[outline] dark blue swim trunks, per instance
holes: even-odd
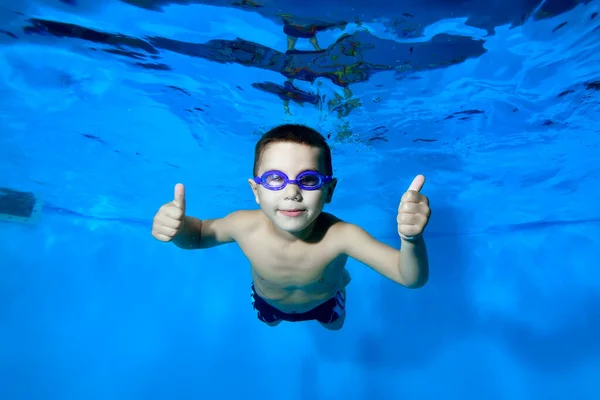
[[[325,324],[331,323],[335,321],[345,314],[345,296],[338,290],[335,296],[315,308],[304,313],[296,313],[290,314],[282,312],[269,304],[261,297],[256,293],[254,283],[251,286],[251,300],[254,308],[257,312],[258,319],[266,323],[271,323],[282,320],[292,322],[315,320]]]

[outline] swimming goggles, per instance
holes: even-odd
[[[297,176],[295,180],[291,180],[286,174],[281,171],[275,170],[271,170],[264,173],[259,177],[254,177],[254,181],[269,190],[275,191],[283,189],[289,184],[296,184],[301,190],[318,190],[326,183],[332,181],[332,176],[325,176],[316,171],[312,171],[310,170],[302,172]]]

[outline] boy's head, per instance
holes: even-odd
[[[253,179],[248,179],[256,200],[266,215],[278,227],[286,232],[297,233],[310,229],[326,203],[330,203],[337,181],[332,176],[332,168],[331,151],[323,136],[316,131],[303,125],[285,124],[274,128],[263,135],[256,145],[253,173]]]
[[[257,176],[258,170],[263,157],[264,150],[271,144],[281,142],[293,143],[321,149],[323,153],[324,173],[329,176],[333,175],[331,153],[330,148],[325,139],[320,133],[313,129],[303,125],[295,124],[285,124],[276,127],[265,133],[257,143],[255,147],[255,156],[254,161],[253,176]]]

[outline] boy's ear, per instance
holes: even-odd
[[[326,190],[326,202],[327,204],[331,202],[332,200],[333,194],[335,190],[337,183],[337,178],[333,178],[331,182],[328,184],[328,188]]]
[[[258,184],[255,183],[253,179],[248,179],[248,182],[254,195],[256,203],[260,205],[260,202],[258,194]]]

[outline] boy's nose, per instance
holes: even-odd
[[[297,184],[290,183],[286,185],[286,186],[283,190],[284,198],[287,199],[292,199],[297,201],[302,198],[301,193],[301,191]]]

